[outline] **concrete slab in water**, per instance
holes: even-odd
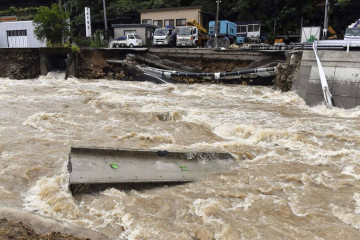
[[[197,180],[213,174],[229,171],[231,167],[235,165],[235,158],[229,153],[203,152],[174,152],[151,150],[113,149],[78,148],[72,148],[69,157],[70,187],[71,190],[75,185],[92,184],[136,183],[182,182],[188,182]]]

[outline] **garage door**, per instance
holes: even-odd
[[[8,47],[11,48],[24,48],[28,47],[27,38],[27,30],[8,30],[7,33]]]

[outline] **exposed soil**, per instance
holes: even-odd
[[[193,67],[197,67],[202,70],[200,71],[203,72],[226,72],[236,70],[243,68],[247,66],[252,62],[248,61],[224,61],[226,60],[218,61],[198,60],[187,59],[183,59],[181,60],[177,59],[177,61],[179,61],[184,65]]]
[[[125,78],[131,79],[130,77],[131,75],[126,68],[124,68],[120,65],[115,65],[113,64],[109,65],[105,60],[114,59],[124,59],[126,54],[126,53],[118,51],[109,51],[98,49],[84,49],[80,51],[78,61],[77,67],[78,69],[78,73],[77,77],[81,78],[94,79],[118,79],[125,80]]]
[[[4,50],[0,52],[0,77],[15,79],[25,79],[34,78],[40,75],[40,55],[38,49],[24,50],[20,50],[16,49],[16,50],[11,49],[9,50]]]
[[[297,78],[298,72],[300,66],[302,54],[301,52],[296,52],[294,53],[290,53],[286,55],[287,59],[286,63],[282,64],[278,64],[277,69],[276,77],[274,83],[274,87],[284,92],[289,91],[292,89],[293,81]]]
[[[3,240],[59,240],[87,240],[90,238],[79,238],[69,235],[57,232],[52,232],[48,234],[44,235],[38,234],[32,229],[28,226],[22,222],[9,221],[6,219],[0,219],[0,239]]]

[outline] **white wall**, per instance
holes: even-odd
[[[114,38],[119,38],[117,37],[125,36],[125,31],[135,31],[134,35],[135,34],[139,35],[142,40],[144,45],[148,44],[147,43],[146,28],[144,27],[129,27],[125,28],[114,28]]]
[[[27,30],[27,35],[25,40],[24,37],[19,37],[15,40],[13,37],[10,41],[16,44],[17,39],[19,42],[19,47],[37,48],[42,47],[46,47],[46,42],[42,42],[36,39],[36,38],[33,31],[34,31],[34,26],[32,21],[17,21],[13,22],[1,22],[0,25],[0,48],[8,48],[9,46],[8,44],[7,31],[16,30]]]
[[[301,43],[303,43],[307,41],[307,39],[309,39],[311,35],[314,35],[317,40],[320,40],[321,28],[320,26],[316,26],[314,27],[304,27],[302,28],[301,37]]]

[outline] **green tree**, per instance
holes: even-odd
[[[42,41],[46,39],[48,43],[52,46],[61,46],[63,37],[65,40],[68,35],[69,37],[69,26],[68,15],[60,8],[58,4],[52,4],[51,8],[47,7],[40,7],[36,16],[35,14],[34,21],[35,28],[34,32],[37,38]]]

